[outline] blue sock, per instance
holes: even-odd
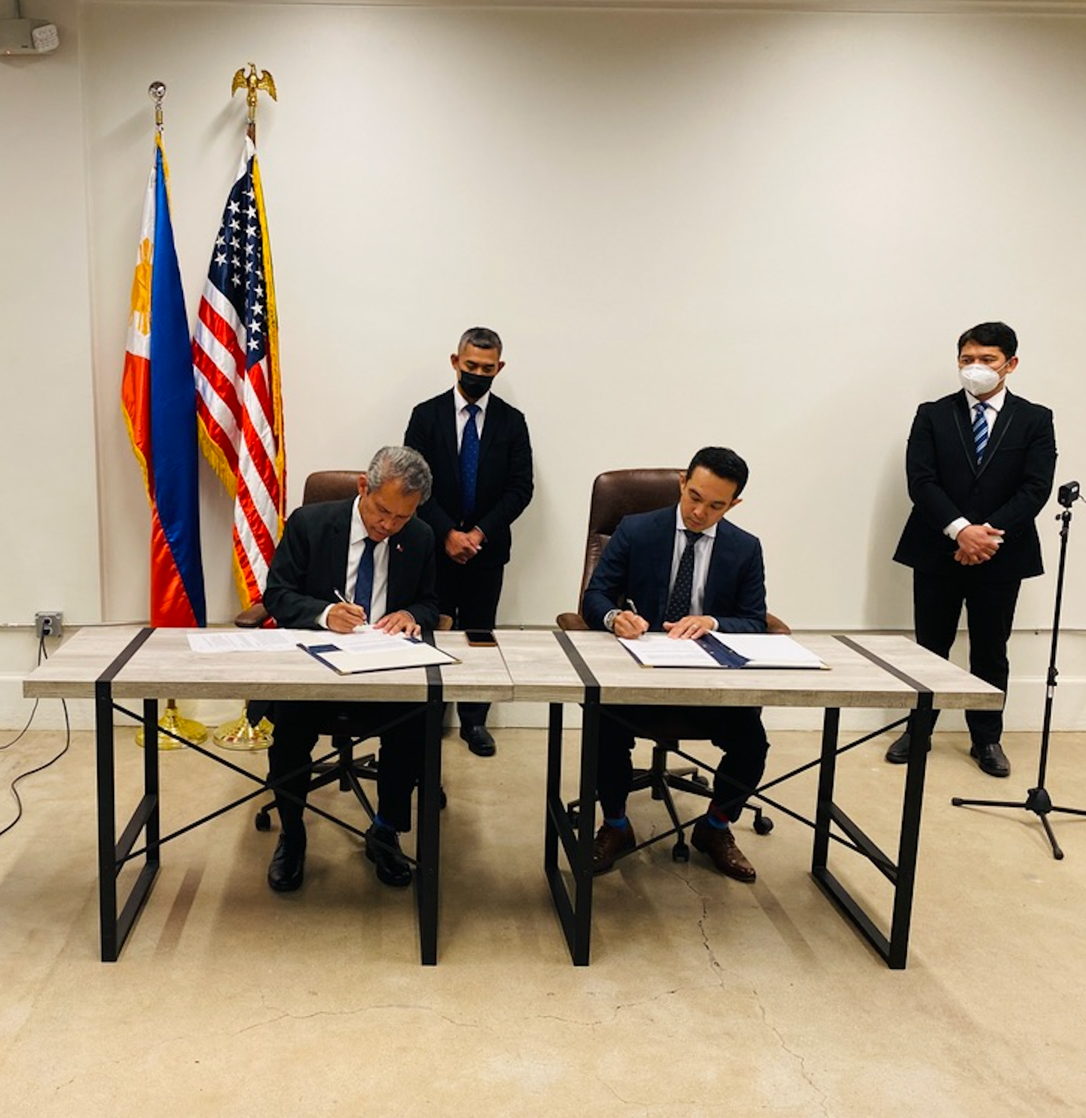
[[[713,827],[717,829],[725,830],[730,828],[729,821],[722,816],[719,816],[714,810],[710,810],[705,817],[708,823]]]
[[[616,829],[623,829],[629,826],[627,816],[623,815],[622,816],[615,818],[604,817],[604,822],[609,826]]]
[[[376,827],[383,828],[395,832],[395,830],[381,815],[379,811],[374,815],[373,822],[374,826]]]

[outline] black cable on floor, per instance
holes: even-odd
[[[16,786],[23,780],[50,767],[66,754],[70,746],[71,730],[69,714],[66,701],[62,699],[61,703],[64,714],[65,728],[65,738],[63,748],[50,760],[17,776],[10,784],[9,790],[17,805],[17,813],[14,819],[0,830],[1,838],[20,821],[23,813],[23,805]],[[37,712],[40,699],[36,699],[27,723],[14,739],[0,746],[0,750],[5,750],[15,745],[29,729]],[[43,659],[49,659],[45,646],[45,638],[44,633],[39,640],[37,665],[41,664]]]

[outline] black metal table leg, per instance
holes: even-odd
[[[932,707],[933,697],[930,692],[918,695],[918,705],[910,722],[911,738],[903,802],[892,919],[887,962],[890,969],[905,969],[906,963],[917,862],[926,768],[934,719]]]
[[[419,789],[418,824],[419,829],[416,874],[416,892],[419,924],[421,963],[428,966],[436,965],[438,926],[441,791],[442,729],[444,710],[439,668],[427,668],[429,689],[425,717],[425,738],[424,757]]]

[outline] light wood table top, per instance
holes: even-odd
[[[835,636],[820,634],[803,637],[801,643],[829,666],[827,670],[793,669],[698,669],[644,668],[610,634],[598,632],[573,632],[565,634],[600,687],[600,702],[613,704],[774,706],[913,709],[922,690],[932,691],[936,709],[997,709],[1002,703],[1002,692],[901,636],[862,635],[847,638],[876,658],[881,665]],[[553,631],[498,631],[497,638],[513,684],[515,700],[582,702],[585,683]]]
[[[114,697],[206,699],[228,698],[354,701],[426,701],[428,693],[427,668],[413,668],[340,676],[299,649],[276,652],[232,652],[196,653],[189,648],[187,629],[156,629],[126,664],[118,670],[111,684]],[[142,630],[134,627],[90,627],[80,630],[48,660],[23,681],[25,697],[94,697],[96,681]],[[463,632],[436,633],[436,644],[462,662],[440,666],[443,698],[450,701],[511,701],[513,688],[498,648],[469,647]]]

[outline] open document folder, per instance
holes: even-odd
[[[808,669],[826,669],[826,664],[789,636],[776,634],[741,634],[712,632],[697,640],[673,639],[664,633],[647,633],[638,638],[619,638],[620,642],[642,666],[655,667]]]
[[[317,660],[343,675],[404,668],[457,663],[456,657],[418,639],[399,634],[392,636],[375,629],[366,629],[349,634],[329,634],[318,640],[307,639],[299,642],[300,646]]]
[[[348,634],[300,629],[281,629],[190,634],[189,642],[194,651],[207,652],[259,651],[263,652],[296,651],[300,648],[328,667],[342,675],[394,669],[446,664],[459,662],[456,657],[418,639],[401,634],[391,636],[379,630],[364,626]]]

